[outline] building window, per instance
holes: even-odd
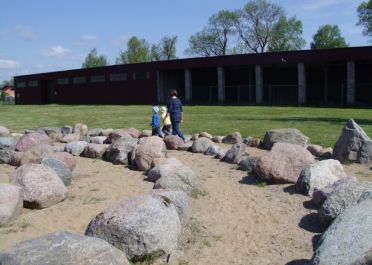
[[[133,75],[133,80],[145,80],[150,79],[150,72],[134,72]]]
[[[29,81],[28,84],[29,87],[37,87],[38,85],[38,81]]]
[[[125,73],[119,73],[117,74],[110,74],[110,81],[126,81],[127,79],[127,74]]]
[[[17,88],[22,88],[26,87],[26,82],[17,82]]]
[[[86,82],[86,77],[82,77],[84,76],[80,77],[74,77],[73,80],[73,84],[85,84]]]
[[[90,78],[90,82],[92,83],[96,83],[105,82],[106,80],[105,75],[94,75],[96,76],[91,76]]]
[[[57,79],[57,84],[60,85],[68,85],[69,83],[69,79],[67,78],[61,78]]]

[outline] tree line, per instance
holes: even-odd
[[[288,17],[284,9],[280,6],[268,0],[251,0],[242,8],[234,11],[222,10],[210,17],[206,26],[201,30],[189,37],[189,46],[184,53],[193,56],[202,56],[207,57],[233,54],[256,53],[299,50],[305,48],[306,42],[302,37],[303,30],[301,21],[296,16]],[[120,52],[115,64],[126,64],[176,59],[176,48],[177,36],[165,36],[156,44],[151,44],[144,39],[133,36],[128,40],[126,49]],[[326,24],[320,26],[314,35],[310,44],[310,49],[338,48],[349,46],[337,25]],[[363,34],[372,38],[372,0],[361,2],[357,10],[358,19],[357,25],[363,27]],[[99,55],[94,47],[88,54],[82,66],[84,68],[110,65],[107,59],[104,55]]]

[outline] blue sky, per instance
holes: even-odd
[[[177,57],[186,57],[184,51],[188,46],[188,38],[206,25],[209,17],[221,10],[234,10],[243,7],[249,0],[189,0],[185,1],[157,0],[138,0],[134,1],[124,0],[63,0],[0,0],[0,80],[7,80],[16,75],[80,68],[88,52],[93,48],[97,48],[99,54],[104,54],[113,65],[120,51],[125,49],[127,40],[133,35],[145,39],[151,43],[158,43],[163,36],[177,35]],[[320,25],[329,24],[337,24],[341,28],[342,34],[351,46],[362,46],[371,45],[368,38],[362,36],[362,28],[355,26],[357,22],[357,7],[363,0],[271,0],[275,3],[283,7],[289,16],[296,15],[303,23],[303,36],[307,42],[306,48],[309,48],[312,37]]]

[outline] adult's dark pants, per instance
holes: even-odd
[[[172,122],[172,134],[174,135],[178,135],[181,139],[185,141],[185,137],[184,136],[179,128],[179,122],[174,121],[170,121]]]

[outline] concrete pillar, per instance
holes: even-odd
[[[306,71],[304,63],[298,63],[298,104],[301,105],[305,104],[306,102]]]
[[[255,65],[255,72],[256,90],[256,103],[260,104],[261,103],[263,102],[263,77],[262,66],[260,65]]]
[[[354,105],[355,101],[355,62],[353,61],[348,61],[347,64],[347,106],[351,106]]]
[[[224,103],[225,101],[225,72],[223,68],[222,67],[218,67],[218,102],[220,103]]]
[[[162,72],[158,71],[157,72],[157,97],[158,103],[163,103],[165,102],[164,91],[164,77]]]
[[[186,103],[190,103],[192,100],[192,77],[191,70],[189,69],[185,69],[185,99]]]

